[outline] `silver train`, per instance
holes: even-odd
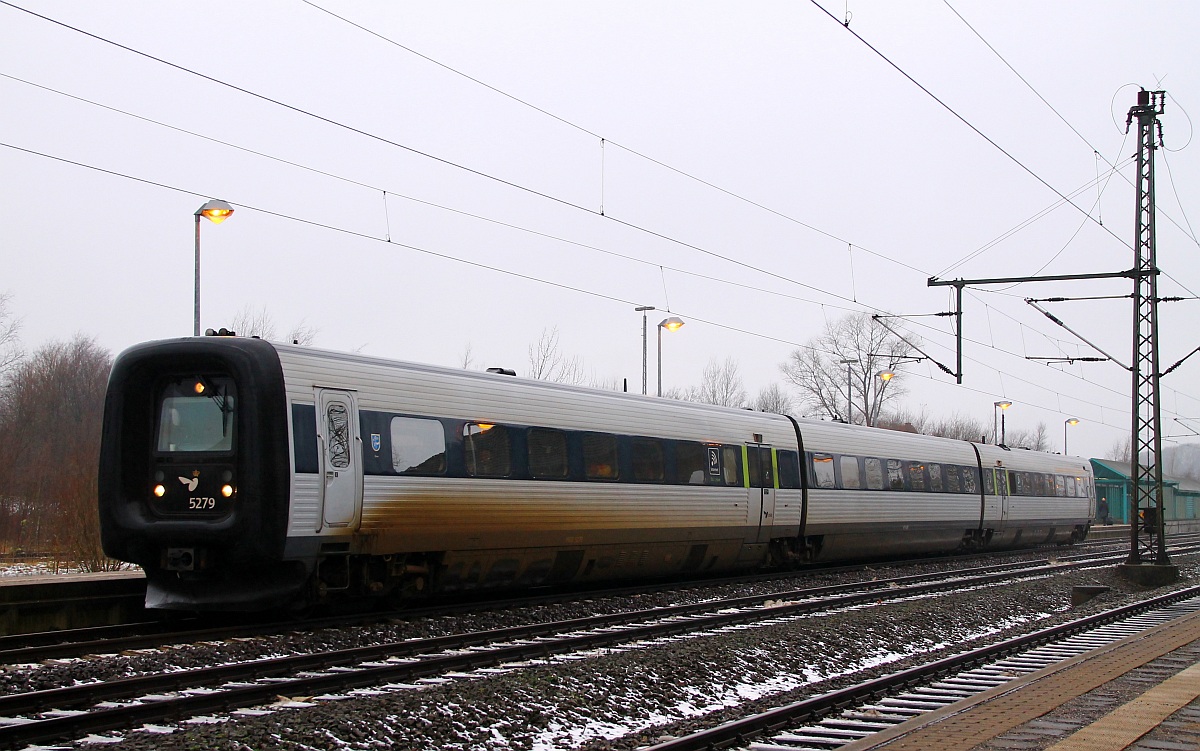
[[[765,567],[902,554],[1074,542],[1087,536],[1095,505],[1090,465],[1085,459],[522,379],[510,375],[426,366],[235,337],[212,336],[146,343],[123,352],[115,362],[106,399],[99,479],[99,509],[105,554],[143,567],[147,575],[147,607],[189,610],[257,610],[318,603],[344,597],[379,596],[397,600],[485,587],[525,587],[674,575],[700,575]]]

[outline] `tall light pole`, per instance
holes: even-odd
[[[1064,443],[1063,454],[1065,457],[1068,453],[1067,448],[1067,427],[1076,425],[1081,421],[1077,418],[1071,417],[1064,421]]]
[[[642,394],[647,395],[647,311],[655,310],[655,306],[641,306],[635,308],[635,311],[643,313],[643,325],[642,329],[643,349],[643,366],[642,373],[643,387]]]
[[[1003,400],[994,402],[994,421],[993,442],[1003,446],[1005,442],[1004,424],[1003,411],[1012,406],[1012,401]],[[996,425],[997,407],[1000,411],[1000,432],[997,434]]]
[[[234,210],[226,201],[212,199],[203,204],[195,213],[195,274],[194,297],[194,336],[200,336],[200,282],[201,278],[200,249],[200,219],[203,215],[215,224],[219,224],[233,214]]]
[[[847,411],[845,421],[849,425],[852,421],[852,380],[852,370],[851,366],[860,362],[860,359],[843,359],[838,362],[847,366]]]
[[[664,328],[672,332],[676,331],[684,325],[684,321],[678,317],[672,316],[658,323],[658,383],[657,394],[660,398],[662,394],[662,331]]]
[[[883,393],[891,379],[898,374],[890,368],[886,368],[877,372],[876,376],[883,382],[878,391],[875,410],[873,410],[869,426],[875,426],[878,418],[878,412],[881,406]]]

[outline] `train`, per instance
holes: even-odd
[[[659,577],[698,577],[745,570],[903,555],[1071,543],[1086,538],[1095,512],[1094,483],[1088,460],[999,446],[521,378],[508,371],[473,371],[398,361],[237,336],[212,335],[142,343],[117,356],[107,386],[98,477],[100,530],[105,554],[145,570],[147,608],[195,611],[253,611],[300,608],[362,597],[397,603],[475,590],[587,584]]]

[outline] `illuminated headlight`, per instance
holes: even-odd
[[[230,498],[234,493],[234,489],[232,485],[227,484],[222,486],[221,491],[222,495],[226,498]]]
[[[156,497],[163,497],[166,491],[165,486],[161,484],[158,484],[153,487],[153,492]]]

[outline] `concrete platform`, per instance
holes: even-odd
[[[1200,746],[1200,613],[1196,613],[1042,670],[958,704],[916,718],[881,733],[843,747],[840,751],[929,751],[1116,751],[1127,748],[1142,751],[1196,751]]]

